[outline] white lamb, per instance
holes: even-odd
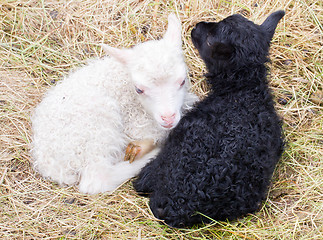
[[[153,148],[148,144],[143,144],[133,149],[128,152],[133,157],[126,157],[132,160],[138,151],[143,148],[133,163],[123,160],[126,149],[131,142],[141,140],[145,143],[152,141],[155,146],[163,141],[171,128],[177,124],[183,111],[190,108],[197,98],[194,94],[188,92],[189,84],[186,78],[187,71],[181,46],[181,26],[179,21],[173,14],[168,17],[168,28],[162,40],[152,40],[138,45],[130,49],[118,49],[107,46],[103,46],[111,57],[93,60],[85,66],[73,72],[49,91],[35,110],[32,118],[33,134],[32,153],[34,160],[34,168],[44,177],[50,179],[62,185],[78,185],[80,192],[92,194],[101,192],[112,191],[124,182],[139,173],[140,169],[159,151],[158,147]]]

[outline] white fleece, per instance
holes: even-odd
[[[93,60],[70,74],[47,92],[42,101],[36,108],[32,117],[33,136],[32,153],[35,168],[43,177],[54,181],[62,185],[79,185],[80,192],[92,194],[108,191],[112,191],[128,179],[138,174],[140,170],[158,152],[158,148],[132,164],[123,161],[126,146],[130,141],[144,139],[153,139],[157,144],[165,139],[169,130],[161,126],[162,121],[160,117],[164,111],[176,112],[176,124],[183,109],[189,109],[197,99],[195,95],[188,92],[189,82],[181,87],[179,80],[186,77],[186,68],[180,43],[178,43],[178,26],[179,22],[172,14],[169,18],[169,26],[164,38],[158,41],[151,41],[143,43],[131,49],[118,49],[106,47],[111,57]],[[138,94],[135,89],[139,84],[145,87],[145,94]]]

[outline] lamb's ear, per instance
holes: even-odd
[[[132,57],[132,53],[131,49],[123,49],[115,48],[105,44],[101,44],[102,47],[107,54],[113,57],[119,61],[119,62],[123,64],[127,64],[131,58]]]
[[[222,43],[220,42],[216,42],[211,45],[212,52],[212,57],[223,60],[228,60],[232,55],[234,51],[234,49],[231,45]]]
[[[262,28],[267,32],[269,37],[269,41],[271,40],[273,36],[278,23],[280,20],[285,14],[286,13],[282,10],[278,10],[280,11],[277,11],[268,16],[266,20],[261,25]]]
[[[181,46],[182,43],[181,38],[181,23],[179,19],[174,15],[176,14],[170,14],[168,17],[168,25],[167,30],[163,38],[164,39],[176,45]]]

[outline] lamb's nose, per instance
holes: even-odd
[[[172,124],[174,122],[176,114],[175,113],[173,114],[166,114],[161,116],[161,119],[167,124]]]

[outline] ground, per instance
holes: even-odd
[[[300,0],[258,1],[241,0],[229,1],[166,1],[160,0],[150,1],[140,0],[126,1],[96,0],[72,1],[13,1],[5,0],[0,3],[0,199],[0,239],[38,239],[42,238],[95,239],[323,239],[323,117],[323,84],[322,37],[323,7],[321,1]],[[130,181],[111,194],[102,194],[91,196],[80,194],[75,187],[64,188],[42,179],[32,168],[32,159],[29,153],[31,137],[30,115],[46,90],[61,79],[63,75],[89,58],[103,56],[99,43],[106,43],[116,47],[129,47],[142,41],[160,38],[166,27],[168,13],[175,12],[183,23],[183,46],[194,90],[201,98],[208,93],[203,76],[205,68],[190,40],[190,31],[196,22],[218,20],[235,13],[239,13],[260,24],[272,11],[284,8],[286,15],[278,25],[271,49],[271,85],[275,97],[277,110],[284,120],[284,129],[287,141],[287,148],[275,172],[267,200],[259,212],[233,222],[215,222],[209,225],[180,230],[167,227],[154,218],[148,207],[148,199],[137,196]]]

